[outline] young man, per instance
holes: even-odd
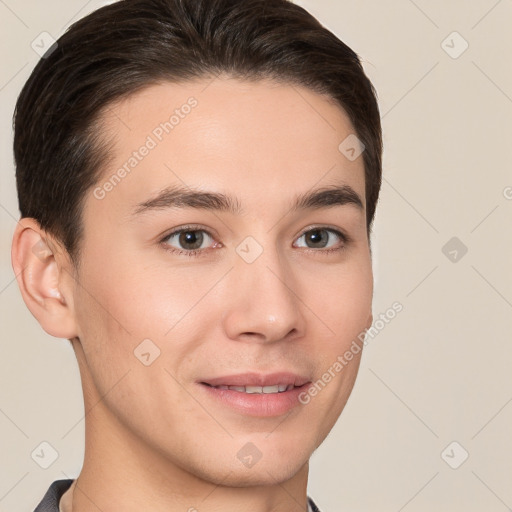
[[[375,93],[355,53],[301,8],[285,0],[125,0],[102,8],[73,25],[39,62],[20,95],[15,112],[15,156],[21,218],[13,236],[12,261],[24,302],[47,333],[71,341],[79,365],[85,403],[85,460],[78,478],[54,481],[36,510],[53,512],[222,511],[282,512],[318,510],[307,492],[309,457],[327,436],[343,410],[355,381],[361,356],[362,334],[371,325],[373,284],[369,238],[381,181],[381,127]]]

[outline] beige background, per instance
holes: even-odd
[[[366,347],[358,380],[347,406],[332,433],[312,457],[309,490],[323,512],[354,511],[429,511],[500,512],[512,509],[512,380],[510,376],[512,357],[512,63],[512,0],[391,0],[301,0],[306,7],[359,54],[379,94],[384,130],[384,180],[374,234],[375,318],[398,300],[405,307]],[[44,30],[58,38],[69,23],[105,3],[93,0],[1,0],[2,63],[0,81],[0,228],[1,380],[0,393],[0,512],[32,511],[54,479],[77,477],[83,458],[84,415],[77,364],[68,342],[47,336],[23,304],[10,264],[10,243],[18,214],[12,157],[11,115],[16,97],[38,59],[30,44]],[[60,457],[46,471],[35,463],[30,454],[44,440],[56,448]],[[455,263],[441,249],[454,236],[469,249]],[[470,456],[457,470],[447,465],[459,463],[464,449]],[[470,46],[456,59],[466,40]]]

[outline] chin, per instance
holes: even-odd
[[[251,468],[238,468],[230,473],[230,475],[222,481],[222,485],[226,485],[232,487],[244,487],[269,486],[284,483],[293,478],[308,462],[308,460],[294,461],[287,460],[280,463],[271,460],[264,464],[262,460],[256,465]]]
[[[193,468],[189,466],[189,471],[193,472],[199,477],[216,485],[231,487],[253,487],[274,485],[288,481],[292,478],[308,464],[309,458],[308,454],[300,453],[291,453],[290,451],[285,455],[269,450],[268,455],[262,455],[258,461],[253,463],[249,462],[245,465],[237,458],[233,459],[222,456],[214,457],[210,460],[203,462],[200,468]]]

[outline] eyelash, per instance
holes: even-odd
[[[188,225],[173,231],[165,236],[160,242],[164,247],[164,249],[175,254],[191,257],[201,256],[210,250],[206,249],[182,250],[171,246],[166,242],[173,236],[178,235],[184,232],[191,232],[202,231],[204,232],[213,239],[214,238],[209,231],[199,226],[192,225]],[[319,230],[317,231],[325,230],[338,236],[344,244],[340,247],[325,249],[305,248],[306,251],[327,254],[339,251],[343,251],[350,242],[350,238],[345,234],[337,229],[320,226],[313,226],[302,232],[298,238],[300,238],[311,231]]]

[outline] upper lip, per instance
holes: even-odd
[[[251,372],[215,377],[200,380],[199,382],[213,386],[262,386],[288,385],[292,384],[297,387],[306,384],[310,380],[306,376],[291,372],[283,371],[284,372],[267,373],[267,374]]]

